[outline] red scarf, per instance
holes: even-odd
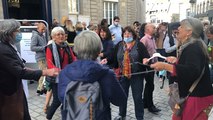
[[[129,51],[131,50],[135,43],[135,41],[134,41],[129,44],[131,44],[130,47],[125,50],[124,54],[124,58],[123,62],[124,61],[123,65],[123,69],[122,72],[123,70],[123,75],[129,79],[131,78],[131,67],[130,60]]]

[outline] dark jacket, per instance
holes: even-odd
[[[23,89],[22,83],[22,79],[38,80],[42,74],[42,70],[37,70],[33,71],[31,70],[27,70],[24,65],[23,61],[18,55],[16,50],[7,42],[1,42],[0,40],[0,49],[1,47],[0,54],[1,57],[0,62],[0,120],[30,120],[29,115],[26,98]]]
[[[176,69],[177,79],[177,81],[179,85],[179,89],[180,95],[181,97],[185,97],[188,93],[188,91],[191,86],[195,80],[199,77],[204,66],[205,66],[205,69],[204,74],[200,81],[190,96],[199,97],[203,97],[208,96],[213,94],[213,90],[212,85],[210,79],[210,74],[208,65],[208,61],[204,55],[200,46],[200,44],[198,41],[187,46],[182,52],[177,65],[175,65]]]
[[[66,26],[63,26],[64,29],[66,34],[67,34],[67,42],[70,43],[74,43],[74,40],[77,34],[75,30],[73,31],[71,31],[67,30]]]
[[[138,58],[133,61],[136,62],[143,63],[143,59],[145,58],[149,58],[150,57],[148,52],[146,48],[143,43],[142,43],[138,41],[136,41],[135,45],[137,50],[138,56]],[[120,50],[123,49],[124,49],[124,44],[122,40],[121,42],[120,42],[115,46],[114,53],[114,59],[113,64],[114,62],[114,68],[122,67],[122,65],[121,64],[123,60],[120,61],[118,58],[118,55],[124,55],[124,50]],[[144,71],[146,70],[146,66],[141,66],[143,65],[136,64],[136,68],[137,66],[138,70],[134,72],[139,72]],[[131,62],[133,62],[132,59],[131,60],[130,58]],[[133,63],[132,65],[134,65]],[[123,52],[120,52],[121,51]],[[133,68],[134,70],[134,67]]]
[[[111,65],[113,61],[113,53],[114,45],[112,40],[102,40],[103,49],[102,54],[103,52],[103,57],[101,59],[107,58],[107,62],[108,60],[107,65]]]
[[[82,80],[83,81],[93,83],[91,82],[99,81],[101,88],[102,92],[102,96],[104,104],[104,111],[101,116],[101,118],[97,118],[97,120],[111,120],[111,114],[110,103],[114,104],[114,105],[118,106],[122,104],[126,101],[127,98],[126,95],[116,79],[115,74],[111,70],[106,67],[104,67],[96,62],[97,61],[82,60],[78,60],[68,65],[60,72],[59,76],[58,93],[58,94],[60,101],[63,102],[65,92],[66,88],[70,81]]]

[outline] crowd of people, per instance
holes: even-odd
[[[167,78],[170,84],[178,83],[180,97],[186,97],[190,88],[193,83],[199,76],[204,68],[204,73],[195,89],[188,97],[181,116],[171,115],[172,120],[207,120],[209,113],[213,106],[213,90],[212,86],[213,78],[213,25],[208,25],[204,27],[204,23],[195,18],[187,18],[179,22],[173,22],[171,23],[163,22],[157,25],[150,23],[141,23],[137,21],[130,25],[124,27],[120,25],[120,19],[117,15],[113,19],[113,23],[109,26],[107,19],[103,19],[97,26],[91,20],[88,27],[84,21],[78,22],[74,26],[72,21],[67,16],[63,16],[60,24],[57,19],[53,19],[50,29],[50,36],[46,37],[45,31],[49,28],[43,23],[37,23],[37,29],[32,32],[31,44],[30,49],[36,53],[35,57],[40,70],[34,70],[25,67],[25,63],[15,45],[19,43],[22,37],[19,31],[21,24],[13,19],[5,20],[0,23],[0,45],[2,49],[0,53],[2,57],[0,60],[0,71],[1,75],[0,88],[0,119],[5,120],[14,120],[14,118],[22,120],[30,120],[30,115],[28,110],[27,101],[23,91],[22,79],[34,80],[38,81],[38,85],[36,93],[39,95],[46,94],[46,99],[43,110],[46,114],[46,119],[51,120],[55,112],[63,103],[65,96],[66,87],[71,81],[82,80],[86,83],[90,83],[98,81],[101,87],[104,109],[96,119],[101,120],[126,120],[129,89],[131,87],[132,95],[135,109],[135,118],[138,120],[144,120],[144,109],[148,108],[148,111],[154,114],[158,114],[162,109],[154,104],[153,97],[153,92],[155,88],[154,81],[155,76],[161,80]],[[111,112],[110,103],[119,107],[119,112],[117,118],[111,118]],[[160,53],[163,57],[156,57],[149,59],[156,53]],[[62,110],[62,119],[66,118],[65,117]],[[50,105],[51,98],[53,99]],[[14,108],[12,110],[7,108]]]

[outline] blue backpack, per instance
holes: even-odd
[[[62,112],[63,110],[63,116],[65,116],[65,120],[97,120],[101,114],[103,110],[103,102],[101,93],[101,89],[99,84],[97,81],[92,83],[87,83],[79,81],[71,81],[68,85],[66,89],[63,105]]]

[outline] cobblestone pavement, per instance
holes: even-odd
[[[149,110],[145,109],[144,112],[144,119],[147,120],[171,120],[171,117],[172,113],[167,103],[168,98],[167,94],[168,84],[166,79],[165,84],[165,85],[163,89],[159,89],[162,84],[162,82],[158,81],[156,77],[155,79],[155,83],[154,98],[154,102],[156,106],[157,107],[161,109],[161,110],[158,115],[153,114],[147,111]],[[33,83],[35,84],[31,84],[27,87],[29,87],[29,94],[28,103],[30,112],[32,119],[33,120],[47,120],[45,119],[45,115],[43,112],[43,106],[45,102],[45,96],[37,96],[35,92],[36,92],[36,87],[37,83]],[[127,120],[136,120],[135,116],[133,98],[132,100],[131,90],[130,92],[128,103],[127,114]],[[112,118],[116,117],[118,114],[118,107],[112,105]],[[60,114],[60,110],[58,109],[54,115],[52,120],[59,120],[61,119]]]

